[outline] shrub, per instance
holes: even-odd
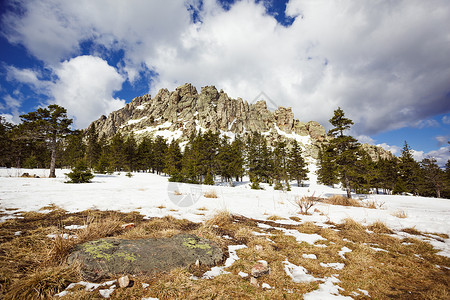
[[[84,160],[80,160],[72,170],[72,172],[66,174],[70,179],[71,180],[65,183],[89,183],[94,176],[88,168],[85,161]]]
[[[303,196],[305,197],[300,198],[297,196],[296,196],[294,204],[300,208],[300,213],[303,214],[307,215],[308,214],[308,210],[316,204],[316,198],[312,196],[307,196],[309,197]]]

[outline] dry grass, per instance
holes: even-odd
[[[407,218],[408,216],[407,212],[403,211],[405,210],[399,209],[393,213],[391,214],[394,216],[398,218]]]
[[[325,201],[322,202],[334,205],[349,206],[358,207],[362,207],[363,205],[360,200],[345,197],[341,195],[334,195],[330,197],[323,200]]]
[[[363,202],[363,206],[370,209],[384,209],[385,202],[381,202],[374,200],[370,200],[364,203]]]
[[[422,233],[415,228],[413,227],[411,228],[406,228],[402,229],[402,231],[412,235],[422,235]]]
[[[383,234],[393,234],[393,231],[387,227],[387,226],[384,222],[380,221],[378,221],[368,226],[368,229],[376,233]]]
[[[162,205],[157,206],[158,209],[165,209],[166,207],[167,206],[160,204]]]
[[[206,192],[205,191],[204,196],[206,198],[218,198],[217,192],[214,190],[210,190]]]
[[[174,195],[184,195],[180,192],[181,191],[175,190],[173,191]]]
[[[383,222],[376,222],[366,227],[351,219],[347,219],[341,224],[330,224],[331,228],[324,228],[311,222],[295,225],[275,224],[278,226],[308,234],[318,234],[327,240],[320,242],[324,247],[297,242],[294,237],[286,235],[280,230],[259,228],[257,223],[276,225],[271,221],[250,219],[240,216],[234,216],[226,211],[220,211],[203,224],[168,217],[145,220],[136,213],[124,214],[96,211],[73,214],[62,214],[56,210],[46,214],[29,214],[23,219],[9,220],[0,224],[0,298],[11,299],[42,299],[49,298],[61,291],[70,283],[80,281],[78,267],[68,268],[64,263],[64,255],[56,255],[52,261],[48,259],[50,253],[65,253],[64,243],[76,243],[72,240],[46,238],[49,233],[59,233],[84,234],[84,239],[94,238],[100,235],[110,235],[120,238],[166,237],[182,232],[193,233],[216,242],[228,254],[227,246],[231,244],[244,244],[249,247],[236,251],[239,258],[232,266],[225,269],[229,273],[210,279],[191,280],[191,275],[201,276],[207,268],[203,266],[176,269],[168,273],[143,276],[139,275],[133,276],[134,286],[123,289],[116,288],[111,299],[140,299],[150,297],[162,299],[299,299],[304,294],[316,290],[321,282],[294,283],[286,274],[283,263],[286,259],[293,264],[304,267],[310,275],[322,279],[337,274],[340,281],[337,285],[342,288],[339,294],[365,300],[359,289],[367,290],[372,299],[449,299],[450,259],[436,254],[436,250],[428,243],[414,238],[399,239],[386,234],[390,231]],[[267,260],[271,269],[270,273],[258,279],[259,284],[266,283],[274,288],[267,290],[252,286],[248,278],[240,278],[239,272],[249,273],[255,262],[262,259]],[[83,287],[77,285],[65,299],[100,299],[99,290],[85,291]],[[114,229],[116,223],[124,224],[134,222],[136,227],[126,230],[107,229],[106,223]],[[63,225],[88,224],[86,230],[66,231]],[[319,263],[345,263],[344,269],[334,270]],[[344,246],[352,250],[343,257],[338,254]],[[301,254],[315,254],[317,259],[304,258]],[[22,236],[14,236],[14,231],[23,230]],[[255,236],[256,231],[266,236]],[[143,287],[141,283],[147,283],[149,287]],[[58,246],[61,250],[51,250]],[[351,295],[359,292],[359,296]]]
[[[202,211],[206,211],[209,210],[205,207],[201,207],[196,210]]]
[[[267,220],[275,221],[280,220],[286,220],[286,219],[277,215],[272,215],[268,217]]]

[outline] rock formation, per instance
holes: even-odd
[[[205,86],[199,94],[195,87],[187,83],[171,91],[162,88],[153,99],[149,94],[135,98],[119,110],[112,112],[108,117],[102,116],[88,127],[94,126],[99,136],[104,136],[108,139],[118,133],[125,135],[134,134],[138,140],[145,136],[154,137],[160,135],[170,141],[174,138],[180,142],[187,141],[192,132],[197,130],[219,132],[230,137],[237,135],[245,137],[253,132],[258,132],[265,135],[270,146],[275,140],[286,139],[296,139],[304,150],[306,155],[317,159],[318,150],[321,144],[329,139],[323,126],[314,121],[304,122],[295,119],[291,108],[279,107],[273,112],[268,110],[265,100],[250,104],[240,98],[232,99],[223,91],[219,91],[213,86]],[[385,157],[389,155],[374,146],[366,147],[374,158]]]

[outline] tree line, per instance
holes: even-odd
[[[323,144],[319,152],[317,176],[320,183],[327,185],[331,185],[340,183],[347,192],[347,196],[351,197],[352,190],[357,193],[382,192],[389,194],[408,194],[432,197],[443,197],[450,198],[450,159],[446,165],[445,170],[440,168],[435,158],[426,158],[419,162],[415,161],[411,150],[406,140],[400,156],[386,159],[373,160],[361,146],[356,139],[345,133],[353,126],[353,121],[345,117],[344,111],[340,107],[334,112],[334,116],[329,121],[333,127],[328,133],[331,138],[329,142]]]
[[[4,118],[0,118],[0,166],[23,168],[50,168],[50,177],[53,177],[55,168],[72,168],[81,164],[98,173],[111,173],[117,171],[131,172],[135,171],[167,174],[171,181],[204,184],[213,184],[218,181],[227,182],[232,186],[247,174],[253,189],[261,189],[261,183],[268,183],[276,189],[289,190],[293,180],[300,187],[308,178],[308,171],[301,147],[295,140],[279,140],[268,146],[266,137],[256,131],[245,138],[237,136],[232,140],[211,131],[193,133],[186,142],[180,144],[176,141],[168,142],[160,136],[154,138],[144,137],[138,141],[134,135],[123,136],[119,133],[108,141],[103,135],[99,137],[94,126],[85,131],[68,129],[72,122],[67,116],[65,108],[55,105],[51,105],[21,116],[22,123],[16,125],[6,122]],[[330,120],[333,127],[328,133],[331,139],[320,146],[317,172],[319,182],[326,185],[341,184],[350,198],[352,191],[358,193],[379,192],[399,194],[409,193],[415,195],[442,197],[450,198],[450,160],[446,165],[445,170],[441,169],[433,158],[426,158],[419,162],[414,161],[411,150],[406,142],[400,157],[374,161],[355,139],[346,133],[354,123],[346,117],[342,109],[338,108]]]

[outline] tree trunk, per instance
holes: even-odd
[[[351,192],[350,183],[348,178],[346,174],[346,173],[344,174],[345,186],[347,194],[347,197],[351,199],[352,198],[351,196]]]
[[[57,153],[56,145],[54,145],[53,147],[52,145],[51,154],[50,171],[49,179],[50,178],[56,178],[56,172],[55,174],[56,164],[56,151]]]
[[[440,195],[440,190],[439,185],[440,184],[436,183],[436,194],[437,198],[438,198],[442,197]]]

